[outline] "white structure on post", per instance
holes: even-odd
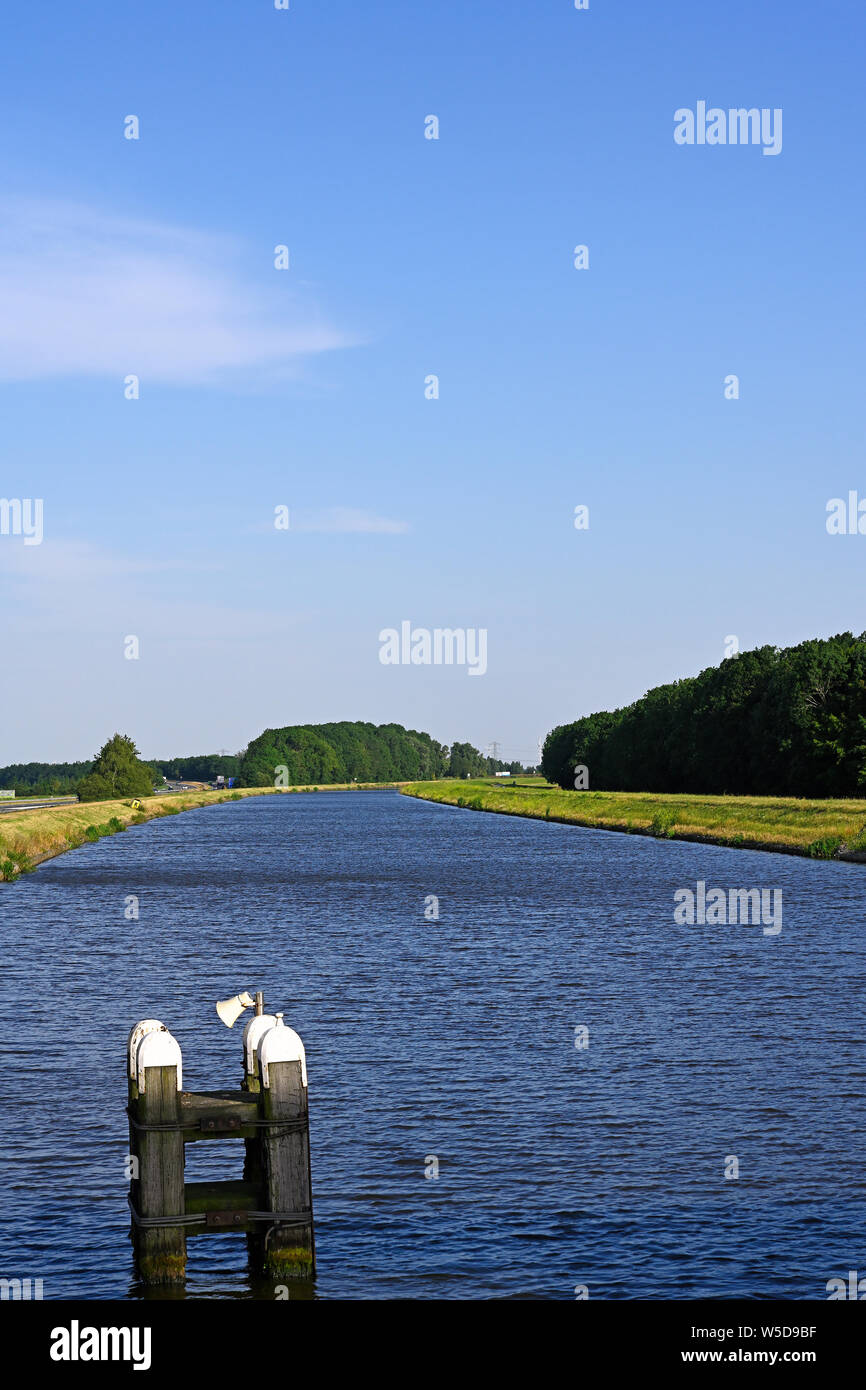
[[[257,1060],[258,1046],[264,1034],[275,1026],[277,1016],[263,1013],[255,1016],[246,1023],[243,1037],[245,1073],[254,1077],[257,1073]]]
[[[307,1076],[304,1046],[298,1034],[283,1023],[283,1014],[278,1012],[275,1016],[275,1025],[261,1036],[258,1046],[258,1058],[261,1071],[262,1084],[265,1089],[269,1089],[268,1064],[273,1063],[291,1061],[299,1061],[301,1065],[301,1077],[303,1086],[307,1087]]]
[[[182,1091],[182,1056],[179,1044],[166,1028],[161,1027],[159,1031],[148,1032],[139,1041],[136,1053],[136,1083],[140,1094],[146,1091],[146,1071],[151,1068],[177,1067],[177,1091]]]
[[[165,1030],[165,1026],[160,1020],[152,1019],[145,1019],[136,1024],[129,1034],[127,1047],[128,1059],[128,1074],[131,1081],[135,1082],[137,1078],[136,1063],[136,1057],[138,1046],[143,1037],[153,1032]]]

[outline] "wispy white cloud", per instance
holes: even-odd
[[[124,554],[84,542],[57,540],[26,549],[17,539],[2,537],[0,541],[0,608],[6,640],[37,647],[47,633],[62,633],[72,646],[96,638],[119,641],[124,633],[148,634],[149,644],[180,642],[190,647],[205,642],[220,645],[269,640],[292,632],[311,615],[299,607],[251,608],[216,598],[196,599],[178,591],[185,576],[220,572],[222,565],[183,554],[170,559]],[[232,591],[230,575],[219,592]]]
[[[337,507],[317,512],[291,512],[291,529],[302,532],[401,534],[408,532],[410,527],[408,522],[386,518],[367,511],[342,507]]]
[[[361,339],[325,321],[308,294],[290,290],[283,273],[275,271],[273,294],[253,285],[236,246],[228,239],[165,224],[119,218],[75,203],[0,199],[0,379],[15,380],[65,376],[111,376],[121,380],[130,372],[146,380],[182,384],[245,378],[259,381],[292,373],[304,357],[357,344]]]

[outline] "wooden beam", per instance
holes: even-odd
[[[307,1088],[303,1084],[300,1060],[268,1063],[268,1084],[261,1092],[263,1117],[268,1120],[303,1121],[300,1127],[293,1125],[289,1129],[264,1128],[261,1144],[265,1187],[268,1200],[267,1210],[275,1213],[306,1212],[296,1220],[277,1222],[266,1231],[263,1239],[262,1262],[265,1274],[280,1279],[311,1279],[315,1271],[315,1263],[309,1145]]]
[[[136,1131],[139,1163],[138,1212],[144,1218],[182,1216],[184,1212],[184,1148],[180,1130],[141,1130]],[[145,1284],[181,1284],[185,1278],[186,1246],[183,1226],[163,1226],[152,1228],[135,1226],[135,1234],[138,1268]],[[135,1118],[143,1125],[176,1125],[178,1117],[177,1067],[173,1066],[148,1067],[145,1088],[135,1103]]]
[[[211,1138],[225,1139],[234,1137],[252,1139],[257,1135],[255,1122],[259,1114],[257,1098],[242,1090],[194,1093],[184,1092],[179,1093],[179,1118],[182,1125],[184,1141],[188,1143]]]

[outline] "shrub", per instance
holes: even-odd
[[[677,818],[675,812],[663,810],[656,813],[651,823],[650,828],[652,834],[658,838],[671,838]]]
[[[14,880],[21,874],[32,872],[34,867],[27,855],[23,852],[9,849],[1,852],[4,856],[0,861],[0,880],[8,882]]]
[[[825,859],[831,859],[842,844],[841,836],[827,836],[814,841],[806,847],[810,857]]]

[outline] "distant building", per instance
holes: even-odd
[[[0,790],[0,799],[14,799],[15,795],[15,790]]]
[[[495,774],[496,777],[509,777],[512,775],[510,771],[497,771]]]

